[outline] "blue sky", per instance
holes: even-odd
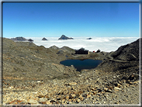
[[[20,36],[25,37],[59,37],[63,34],[69,37],[124,37],[139,37],[139,3],[3,3],[3,37],[16,37]]]

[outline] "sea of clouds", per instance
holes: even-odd
[[[86,50],[93,51],[97,51],[99,49],[102,51],[108,52],[115,51],[121,46],[135,41],[140,38],[138,37],[95,37],[90,40],[86,40],[88,39],[85,37],[72,37],[75,39],[71,40],[58,40],[59,37],[46,37],[48,38],[44,37],[49,41],[43,41],[42,39],[43,37],[31,37],[29,38],[33,39],[35,44],[39,46],[41,46],[41,45],[47,48],[48,48],[54,45],[60,48],[64,46],[68,46],[69,47],[75,49],[85,48]],[[28,37],[27,39],[29,39]]]

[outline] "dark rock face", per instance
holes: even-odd
[[[41,40],[47,41],[47,39],[45,37]]]
[[[64,35],[63,35],[57,40],[63,40],[72,39],[74,38],[70,38]]]
[[[88,50],[86,50],[83,48],[80,49],[75,51],[75,54],[88,54]]]
[[[15,38],[11,38],[11,40],[18,41],[26,41],[28,40],[23,37],[17,37]]]
[[[140,39],[136,40],[135,42],[122,46],[119,48],[117,48],[119,49],[115,51],[111,56],[115,59],[127,61],[132,61],[133,60],[138,61],[139,59],[139,41]]]
[[[91,40],[93,38],[87,38],[87,40]]]
[[[100,49],[99,49],[95,52],[99,53],[100,51]]]

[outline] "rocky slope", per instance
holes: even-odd
[[[133,76],[132,80],[133,79],[138,80],[139,78],[139,56],[140,58],[139,53],[139,41],[142,40],[142,39],[139,39],[129,44],[122,46],[119,48],[114,52],[109,54],[107,59],[96,68],[98,70],[100,70],[104,72],[110,72],[108,73],[112,72],[116,75],[117,74],[121,74],[118,79],[120,79],[120,80],[124,78],[131,78],[132,74]],[[141,51],[140,54],[142,51],[142,49]]]
[[[139,42],[138,40],[126,46],[120,47],[117,51],[109,53],[102,52],[96,53],[91,52],[87,55],[76,55],[74,50],[70,48],[65,46],[61,48],[54,46],[47,48],[43,46],[36,46],[35,44],[27,42],[15,42],[9,39],[3,38],[3,103],[6,104],[24,104],[22,105],[29,104],[46,104],[44,105],[51,104],[139,104],[139,65],[138,58],[139,60],[138,47]],[[96,68],[88,70],[86,69],[81,72],[76,71],[76,69],[72,66],[68,67],[60,64],[60,60],[61,61],[67,59],[99,59],[104,61]],[[130,57],[127,55],[130,54]]]
[[[6,39],[3,39],[3,66],[4,76],[14,76],[14,75],[18,77],[25,78],[23,77],[29,78],[27,77],[31,78],[31,74],[34,78],[40,78],[41,80],[41,77],[45,78],[46,76],[46,79],[55,78],[55,76],[63,77],[67,75],[63,75],[65,74],[69,74],[71,75],[75,73],[72,73],[75,69],[71,67],[64,67],[64,66],[59,64],[60,61],[63,60],[67,59],[65,53],[59,53],[60,49],[55,49],[57,50],[50,48],[47,49],[43,46],[36,46],[35,44],[27,42],[14,42],[10,40]],[[63,50],[62,48],[61,50]],[[41,76],[42,75],[44,76]]]

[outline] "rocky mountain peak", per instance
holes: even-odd
[[[63,40],[72,39],[74,38],[70,38],[64,35],[63,35],[57,40]]]

